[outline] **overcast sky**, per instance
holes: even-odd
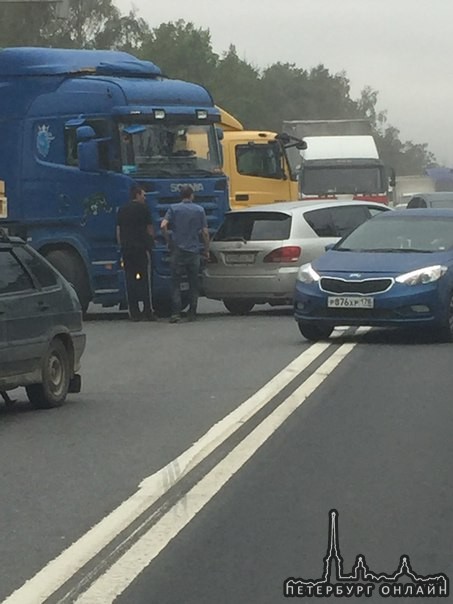
[[[234,44],[240,57],[260,68],[279,62],[289,62],[306,69],[322,63],[334,74],[344,70],[351,84],[351,96],[356,99],[367,84],[379,92],[378,108],[387,110],[389,123],[401,130],[400,138],[418,143],[427,142],[441,163],[453,167],[453,0],[113,0],[123,13],[134,7],[153,29],[164,22],[182,19],[210,31],[213,50],[220,54]],[[301,99],[301,118],[303,118],[303,99]]]

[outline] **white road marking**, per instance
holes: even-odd
[[[91,560],[121,532],[133,522],[176,483],[220,445],[261,409],[302,371],[306,368],[330,346],[331,342],[313,344],[252,396],[212,427],[184,453],[151,476],[143,480],[136,492],[75,542],[50,562],[23,585],[4,600],[2,604],[41,604]]]
[[[334,370],[341,361],[349,354],[356,344],[352,343],[343,345],[315,372],[248,435],[216,466],[189,491],[183,498],[184,505],[178,502],[114,564],[101,576],[76,600],[74,604],[111,604],[168,544],[220,490],[227,482],[273,434],[293,412],[297,410]]]

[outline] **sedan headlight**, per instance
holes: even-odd
[[[395,278],[396,282],[411,286],[431,283],[440,279],[447,271],[447,267],[442,265],[436,265],[405,273]]]
[[[297,279],[304,283],[312,283],[320,281],[320,275],[315,271],[310,263],[303,265],[299,268]]]

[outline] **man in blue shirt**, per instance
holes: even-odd
[[[186,274],[189,285],[189,310],[188,317],[189,321],[195,320],[199,294],[200,248],[200,235],[202,236],[204,247],[204,255],[207,259],[209,252],[209,234],[207,226],[207,221],[204,209],[199,205],[193,203],[194,195],[193,189],[188,185],[181,188],[181,202],[169,208],[161,224],[162,231],[171,253],[172,290],[172,315],[170,319],[170,323],[176,323],[180,321],[182,303],[181,298],[181,284]],[[170,239],[170,229],[172,234]]]

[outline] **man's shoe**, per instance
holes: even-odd
[[[180,320],[180,316],[178,315],[172,315],[170,318],[169,322],[172,323],[178,323]]]
[[[187,316],[188,323],[189,322],[193,322],[197,320],[197,316],[196,313],[191,313],[189,312]]]

